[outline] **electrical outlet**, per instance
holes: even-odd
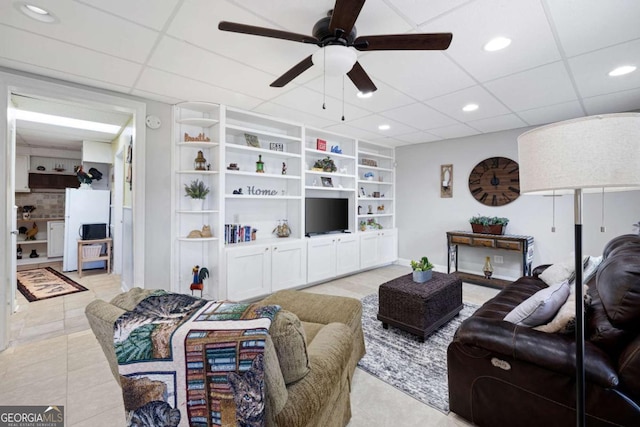
[[[502,264],[504,262],[503,257],[504,256],[494,255],[494,263],[497,264]]]

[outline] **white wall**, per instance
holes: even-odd
[[[531,128],[524,128],[493,133],[396,148],[397,174],[396,189],[397,225],[399,232],[399,258],[407,260],[427,255],[434,264],[447,267],[446,232],[456,230],[471,231],[468,219],[477,214],[506,217],[511,220],[506,230],[507,234],[531,235],[535,238],[534,266],[568,259],[573,250],[574,234],[573,196],[556,197],[555,233],[551,233],[552,217],[552,197],[521,195],[516,201],[501,207],[486,206],[473,199],[468,188],[468,176],[473,167],[483,159],[496,156],[506,157],[518,161],[517,136]],[[632,225],[640,220],[640,191],[605,194],[605,233],[600,233],[601,217],[601,194],[586,194],[584,198],[583,253],[587,255],[599,255],[607,241],[618,235],[634,232]],[[498,277],[514,279],[521,275],[518,253],[500,250],[459,247],[459,270],[481,274],[485,256],[502,255],[506,263],[494,265],[494,274]],[[441,164],[453,164],[454,185],[452,198],[440,198],[439,180]]]

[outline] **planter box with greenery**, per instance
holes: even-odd
[[[471,225],[473,233],[478,233],[500,235],[504,234],[505,228],[509,222],[509,218],[499,217],[494,217],[482,216],[478,215],[478,216],[471,217],[469,221]]]
[[[432,270],[434,266],[432,263],[430,263],[427,257],[423,257],[417,262],[412,260],[410,264],[413,270],[413,281],[417,283],[424,283],[432,278]]]

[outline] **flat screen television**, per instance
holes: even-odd
[[[322,234],[341,232],[349,229],[349,200],[345,198],[319,198],[307,197],[305,200],[305,235],[308,236]]]

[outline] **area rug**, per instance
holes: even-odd
[[[374,294],[362,298],[363,310],[362,322],[366,348],[366,354],[357,366],[418,400],[446,414],[449,412],[446,351],[460,323],[477,310],[479,306],[465,303],[459,315],[454,318],[431,335],[423,343],[415,336],[392,326],[385,330],[382,326],[382,322],[376,319],[378,309],[378,295]]]
[[[30,303],[36,301],[89,290],[61,273],[49,267],[36,269],[20,271],[17,272],[17,281],[18,289]]]

